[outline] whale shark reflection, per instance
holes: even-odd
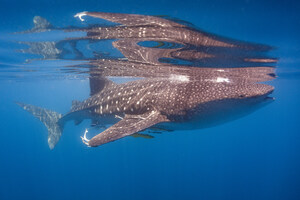
[[[276,76],[272,64],[276,63],[276,59],[269,57],[265,54],[273,48],[267,46],[232,40],[200,31],[182,24],[162,18],[151,16],[109,13],[84,12],[76,15],[82,20],[87,16],[99,18],[120,24],[112,26],[95,26],[88,28],[81,28],[63,29],[67,32],[76,31],[86,32],[86,36],[79,38],[71,38],[53,43],[47,46],[45,42],[27,43],[31,48],[22,51],[43,55],[43,59],[53,58],[64,59],[65,44],[71,43],[76,52],[77,58],[89,62],[82,65],[65,66],[65,68],[79,69],[83,68],[88,69],[87,73],[90,81],[90,97],[81,102],[73,100],[71,110],[64,115],[47,109],[19,102],[17,104],[32,114],[45,124],[48,130],[48,146],[53,149],[61,137],[65,124],[69,121],[73,121],[77,124],[86,119],[92,119],[92,125],[105,127],[111,125],[107,129],[90,139],[87,138],[87,130],[82,138],[84,144],[94,147],[128,136],[142,136],[146,138],[152,138],[153,136],[139,133],[147,129],[152,128],[161,130],[198,129],[217,125],[227,121],[237,119],[274,100],[269,95],[273,92],[274,87],[260,82],[272,81]],[[113,39],[112,43],[113,47],[121,52],[124,57],[117,58],[112,56],[86,58],[84,52],[78,53],[76,42],[87,41],[92,42]],[[140,79],[118,84],[110,80],[109,77],[136,77]],[[48,51],[38,51],[39,46],[49,47]],[[100,49],[93,49],[93,55],[99,55]],[[46,20],[40,20],[44,24],[54,29]],[[46,27],[35,23],[35,27]],[[55,57],[52,52],[56,52]]]

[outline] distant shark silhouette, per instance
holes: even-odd
[[[73,101],[71,111],[64,115],[53,111],[23,103],[16,103],[42,121],[48,130],[48,144],[51,150],[55,147],[61,136],[66,122],[72,120],[77,124],[86,119],[92,119],[92,124],[104,125],[109,124],[113,125],[91,139],[86,139],[87,130],[81,140],[87,145],[94,147],[134,134],[154,126],[158,128],[170,130],[179,129],[196,129],[208,127],[236,119],[251,112],[273,100],[269,95],[275,89],[267,84],[256,83],[275,79],[274,67],[263,66],[267,63],[275,63],[276,60],[262,55],[260,52],[268,51],[270,48],[266,46],[234,41],[193,30],[188,27],[169,20],[151,16],[104,13],[83,12],[76,15],[81,19],[85,15],[106,19],[123,25],[122,26],[100,27],[81,30],[87,32],[87,37],[81,38],[94,40],[111,39],[119,39],[112,44],[124,54],[125,59],[98,59],[90,61],[89,66],[91,97],[82,102]],[[199,59],[208,58],[203,64],[209,63],[209,67],[204,68],[189,66],[175,65],[171,63],[160,63],[161,58],[177,59],[191,61]],[[152,41],[171,42],[184,45],[184,47],[166,49],[140,46],[139,42]],[[118,76],[139,77],[143,78],[118,85],[106,78],[109,76]],[[259,67],[242,67],[230,68],[234,66],[242,66],[246,63],[253,65],[263,65]],[[226,66],[222,68],[217,64],[223,59]],[[210,52],[203,53],[203,49],[210,49]],[[218,67],[212,67],[215,63]]]

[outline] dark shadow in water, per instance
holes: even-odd
[[[91,97],[82,102],[74,101],[70,112],[64,115],[45,109],[22,103],[17,103],[38,118],[48,127],[48,143],[51,150],[56,145],[62,133],[65,123],[70,120],[74,120],[77,125],[84,119],[92,119],[92,126],[103,127],[114,124],[90,140],[84,134],[83,142],[90,146],[97,146],[131,135],[138,137],[152,138],[151,133],[181,129],[196,129],[212,126],[241,117],[274,100],[268,96],[275,88],[258,82],[270,81],[276,77],[273,65],[278,61],[266,55],[272,48],[268,46],[238,41],[203,32],[179,23],[162,18],[150,16],[107,13],[84,12],[78,15],[81,19],[86,15],[111,21],[122,25],[84,28],[70,28],[60,29],[66,32],[73,32],[78,31],[87,33],[85,37],[71,38],[54,42],[25,42],[30,48],[20,50],[21,52],[42,55],[42,60],[53,59],[86,61],[82,64],[61,67],[59,72],[68,73],[82,73],[88,75],[90,82],[90,93]],[[22,33],[57,30],[42,18],[35,18],[43,24],[36,23],[34,29]],[[123,57],[118,57],[101,49],[101,45],[95,45],[102,41],[111,41],[113,47],[122,53]],[[110,77],[120,77],[139,78],[128,82],[117,84],[110,80]],[[146,134],[136,134],[149,128],[153,129]]]

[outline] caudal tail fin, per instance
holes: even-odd
[[[58,122],[59,120],[62,116],[62,114],[46,109],[31,105],[18,102],[16,103],[20,106],[25,110],[29,112],[41,121],[45,125],[48,130],[48,144],[50,149],[53,149],[59,140],[62,134],[63,129],[63,125]]]

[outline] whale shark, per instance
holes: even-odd
[[[56,145],[62,133],[65,123],[70,120],[79,121],[95,118],[104,123],[115,123],[114,125],[89,140],[87,139],[85,134],[83,138],[84,143],[93,147],[101,145],[141,131],[159,123],[168,122],[182,123],[186,121],[200,126],[208,126],[217,122],[213,120],[218,118],[222,121],[227,121],[226,115],[232,118],[240,115],[244,112],[251,111],[257,104],[272,100],[268,95],[273,92],[274,87],[263,84],[232,84],[226,80],[219,79],[204,81],[189,80],[188,76],[180,76],[171,74],[169,78],[163,78],[139,80],[117,85],[111,83],[100,92],[94,95],[82,102],[74,102],[70,112],[63,116],[56,112],[30,105],[17,103],[23,108],[31,113],[42,121],[48,129],[48,143],[51,150]],[[201,120],[205,121],[202,124]]]
[[[90,97],[81,102],[74,100],[69,112],[63,115],[57,112],[33,105],[17,102],[17,104],[40,120],[46,127],[48,131],[48,144],[50,149],[54,148],[61,136],[67,122],[73,121],[77,124],[84,120],[89,119],[95,124],[105,127],[109,125],[104,131],[88,140],[88,128],[82,137],[83,143],[90,147],[95,147],[129,136],[135,136],[150,128],[156,128],[162,130],[197,129],[206,128],[237,119],[252,112],[274,100],[270,95],[275,90],[273,86],[262,83],[276,78],[274,67],[268,65],[278,61],[265,55],[272,48],[268,46],[232,40],[199,31],[170,20],[152,16],[111,13],[81,12],[75,16],[83,20],[83,16],[88,16],[100,18],[120,24],[115,26],[107,27],[95,27],[79,29],[68,29],[64,31],[84,31],[88,34],[85,37],[65,40],[57,43],[65,44],[69,41],[73,44],[72,48],[76,48],[74,41],[88,40],[93,41],[113,39],[112,45],[123,54],[124,58],[105,58],[87,59],[84,68],[89,68],[87,72],[90,82]],[[115,83],[108,77],[136,77],[140,79],[122,83]],[[146,41],[154,41],[167,46],[167,48],[151,47],[140,45]],[[44,59],[50,58],[49,51],[42,51]],[[193,64],[174,63],[174,60],[189,61]],[[47,45],[51,48],[63,48],[63,45]],[[60,52],[64,50],[58,49],[56,57],[60,59]],[[80,68],[79,64],[65,68]],[[179,44],[169,47],[168,43]],[[172,59],[163,63],[164,59]],[[36,46],[43,45],[37,42]],[[48,23],[43,20],[44,25]],[[30,52],[37,52],[35,49]],[[151,137],[144,134],[145,137]]]

